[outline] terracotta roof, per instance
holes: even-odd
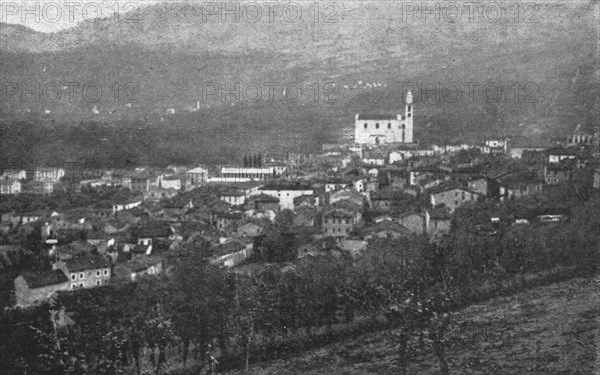
[[[68,279],[62,271],[58,270],[50,271],[52,270],[45,270],[43,271],[33,271],[25,272],[21,273],[29,288],[37,288],[45,286],[59,284],[63,283],[68,282]]]

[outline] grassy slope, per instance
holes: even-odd
[[[447,356],[452,374],[468,375],[473,374],[537,374],[541,375],[564,374],[572,375],[597,373],[600,369],[593,367],[598,350],[597,341],[598,317],[600,310],[598,302],[598,285],[588,279],[577,279],[528,290],[513,296],[494,299],[484,304],[471,306],[459,312],[455,318],[462,324],[461,337],[448,351]],[[301,356],[254,365],[250,373],[255,375],[318,374],[347,375],[394,374],[398,372],[395,366],[396,356],[392,343],[383,332],[378,332],[311,351]],[[408,374],[438,374],[437,361],[428,352],[411,360]],[[240,374],[240,372],[230,372],[229,375]]]

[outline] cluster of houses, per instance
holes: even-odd
[[[54,190],[55,185],[61,182],[65,176],[65,170],[62,168],[38,168],[28,173],[26,170],[5,170],[0,176],[0,195],[13,195],[25,192],[35,194],[51,194]]]
[[[579,174],[586,174],[591,188],[600,189],[600,170],[597,157],[591,148],[593,138],[573,134],[561,146],[514,149],[508,139],[486,140],[480,145],[464,144],[424,147],[416,143],[385,142],[385,137],[380,135],[379,120],[365,127],[359,118],[357,126],[369,142],[347,145],[325,145],[322,154],[289,154],[271,160],[260,167],[222,167],[215,170],[202,167],[137,168],[131,171],[103,171],[94,178],[77,181],[76,186],[95,188],[107,185],[127,188],[133,193],[128,200],[111,202],[110,206],[83,207],[62,212],[21,212],[3,213],[0,225],[0,234],[40,230],[44,248],[53,264],[44,271],[24,272],[14,281],[16,306],[26,306],[46,300],[58,291],[68,291],[122,282],[133,282],[145,275],[168,273],[171,267],[165,261],[169,253],[183,246],[192,246],[202,252],[210,262],[226,267],[236,267],[261,252],[260,241],[285,217],[289,218],[287,230],[293,235],[303,232],[303,244],[294,250],[298,259],[323,253],[323,242],[332,240],[337,250],[356,256],[375,238],[426,236],[432,242],[440,241],[451,228],[452,215],[464,205],[483,200],[505,201],[535,194],[550,186],[570,181]],[[1,177],[3,194],[18,194],[7,187],[12,183],[59,183],[66,175],[59,169],[37,170],[30,179],[25,171],[5,171]],[[404,137],[406,119],[399,118],[388,130],[396,126],[394,137]],[[15,245],[2,245],[2,255],[17,250]]]

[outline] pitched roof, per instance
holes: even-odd
[[[351,218],[355,216],[350,212],[345,210],[339,209],[335,209],[325,212],[324,217],[337,218]]]
[[[447,183],[445,183],[434,187],[428,190],[429,194],[436,194],[445,192],[457,189],[460,190],[466,191],[474,194],[481,195],[480,193],[475,192],[471,191],[457,182],[452,181]]]
[[[437,209],[432,209],[428,211],[431,220],[449,220],[451,216],[450,212],[445,208],[435,208]]]
[[[86,270],[91,270],[110,267],[110,263],[102,256],[97,254],[88,254],[70,259],[65,261],[65,266],[69,272],[74,272]]]
[[[42,271],[30,271],[21,273],[29,288],[37,288],[50,285],[54,285],[63,283],[68,282],[68,279],[62,271],[58,270],[46,270]]]

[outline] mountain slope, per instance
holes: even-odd
[[[209,129],[230,128],[230,135],[250,133],[253,147],[272,147],[276,134],[292,135],[291,145],[300,149],[318,147],[318,143],[334,141],[352,128],[354,113],[361,111],[397,111],[402,109],[407,83],[414,83],[416,136],[423,141],[460,139],[477,140],[486,135],[505,135],[537,141],[569,132],[579,124],[589,131],[599,123],[597,42],[598,2],[553,3],[540,6],[535,16],[537,22],[513,21],[509,12],[496,24],[477,17],[471,23],[465,16],[457,23],[424,21],[419,18],[402,20],[402,3],[363,1],[340,4],[337,23],[311,22],[310,13],[304,8],[307,19],[294,23],[276,17],[273,22],[223,22],[216,16],[204,22],[198,6],[191,3],[162,4],[143,7],[126,17],[137,22],[109,19],[85,22],[76,27],[53,34],[31,33],[27,43],[15,42],[4,48],[0,61],[0,80],[28,85],[73,82],[100,87],[103,95],[97,103],[79,93],[70,101],[64,88],[60,100],[8,97],[0,103],[5,111],[19,116],[50,111],[44,118],[66,123],[92,120],[116,125],[125,119],[159,123],[169,107],[177,113],[166,120],[199,136]],[[241,104],[231,95],[205,96],[211,85],[231,90],[237,82],[241,88]],[[283,102],[283,86],[296,83],[300,85],[303,94],[297,101]],[[126,105],[127,93],[115,97],[115,83],[121,89],[128,84],[138,102]],[[490,100],[481,89],[486,85],[503,89],[501,98]],[[265,84],[279,82],[276,104],[270,102]],[[262,100],[255,104],[252,95],[255,84],[262,88]],[[248,124],[265,124],[258,133],[238,127]],[[425,88],[436,88],[436,98],[422,94]],[[460,86],[462,97],[457,99],[448,91]],[[327,82],[335,82],[337,93],[327,92]],[[200,101],[200,110],[187,114]],[[38,38],[37,48],[32,47],[32,39]],[[323,103],[324,99],[338,99],[334,102]],[[478,88],[470,97],[470,87]]]

